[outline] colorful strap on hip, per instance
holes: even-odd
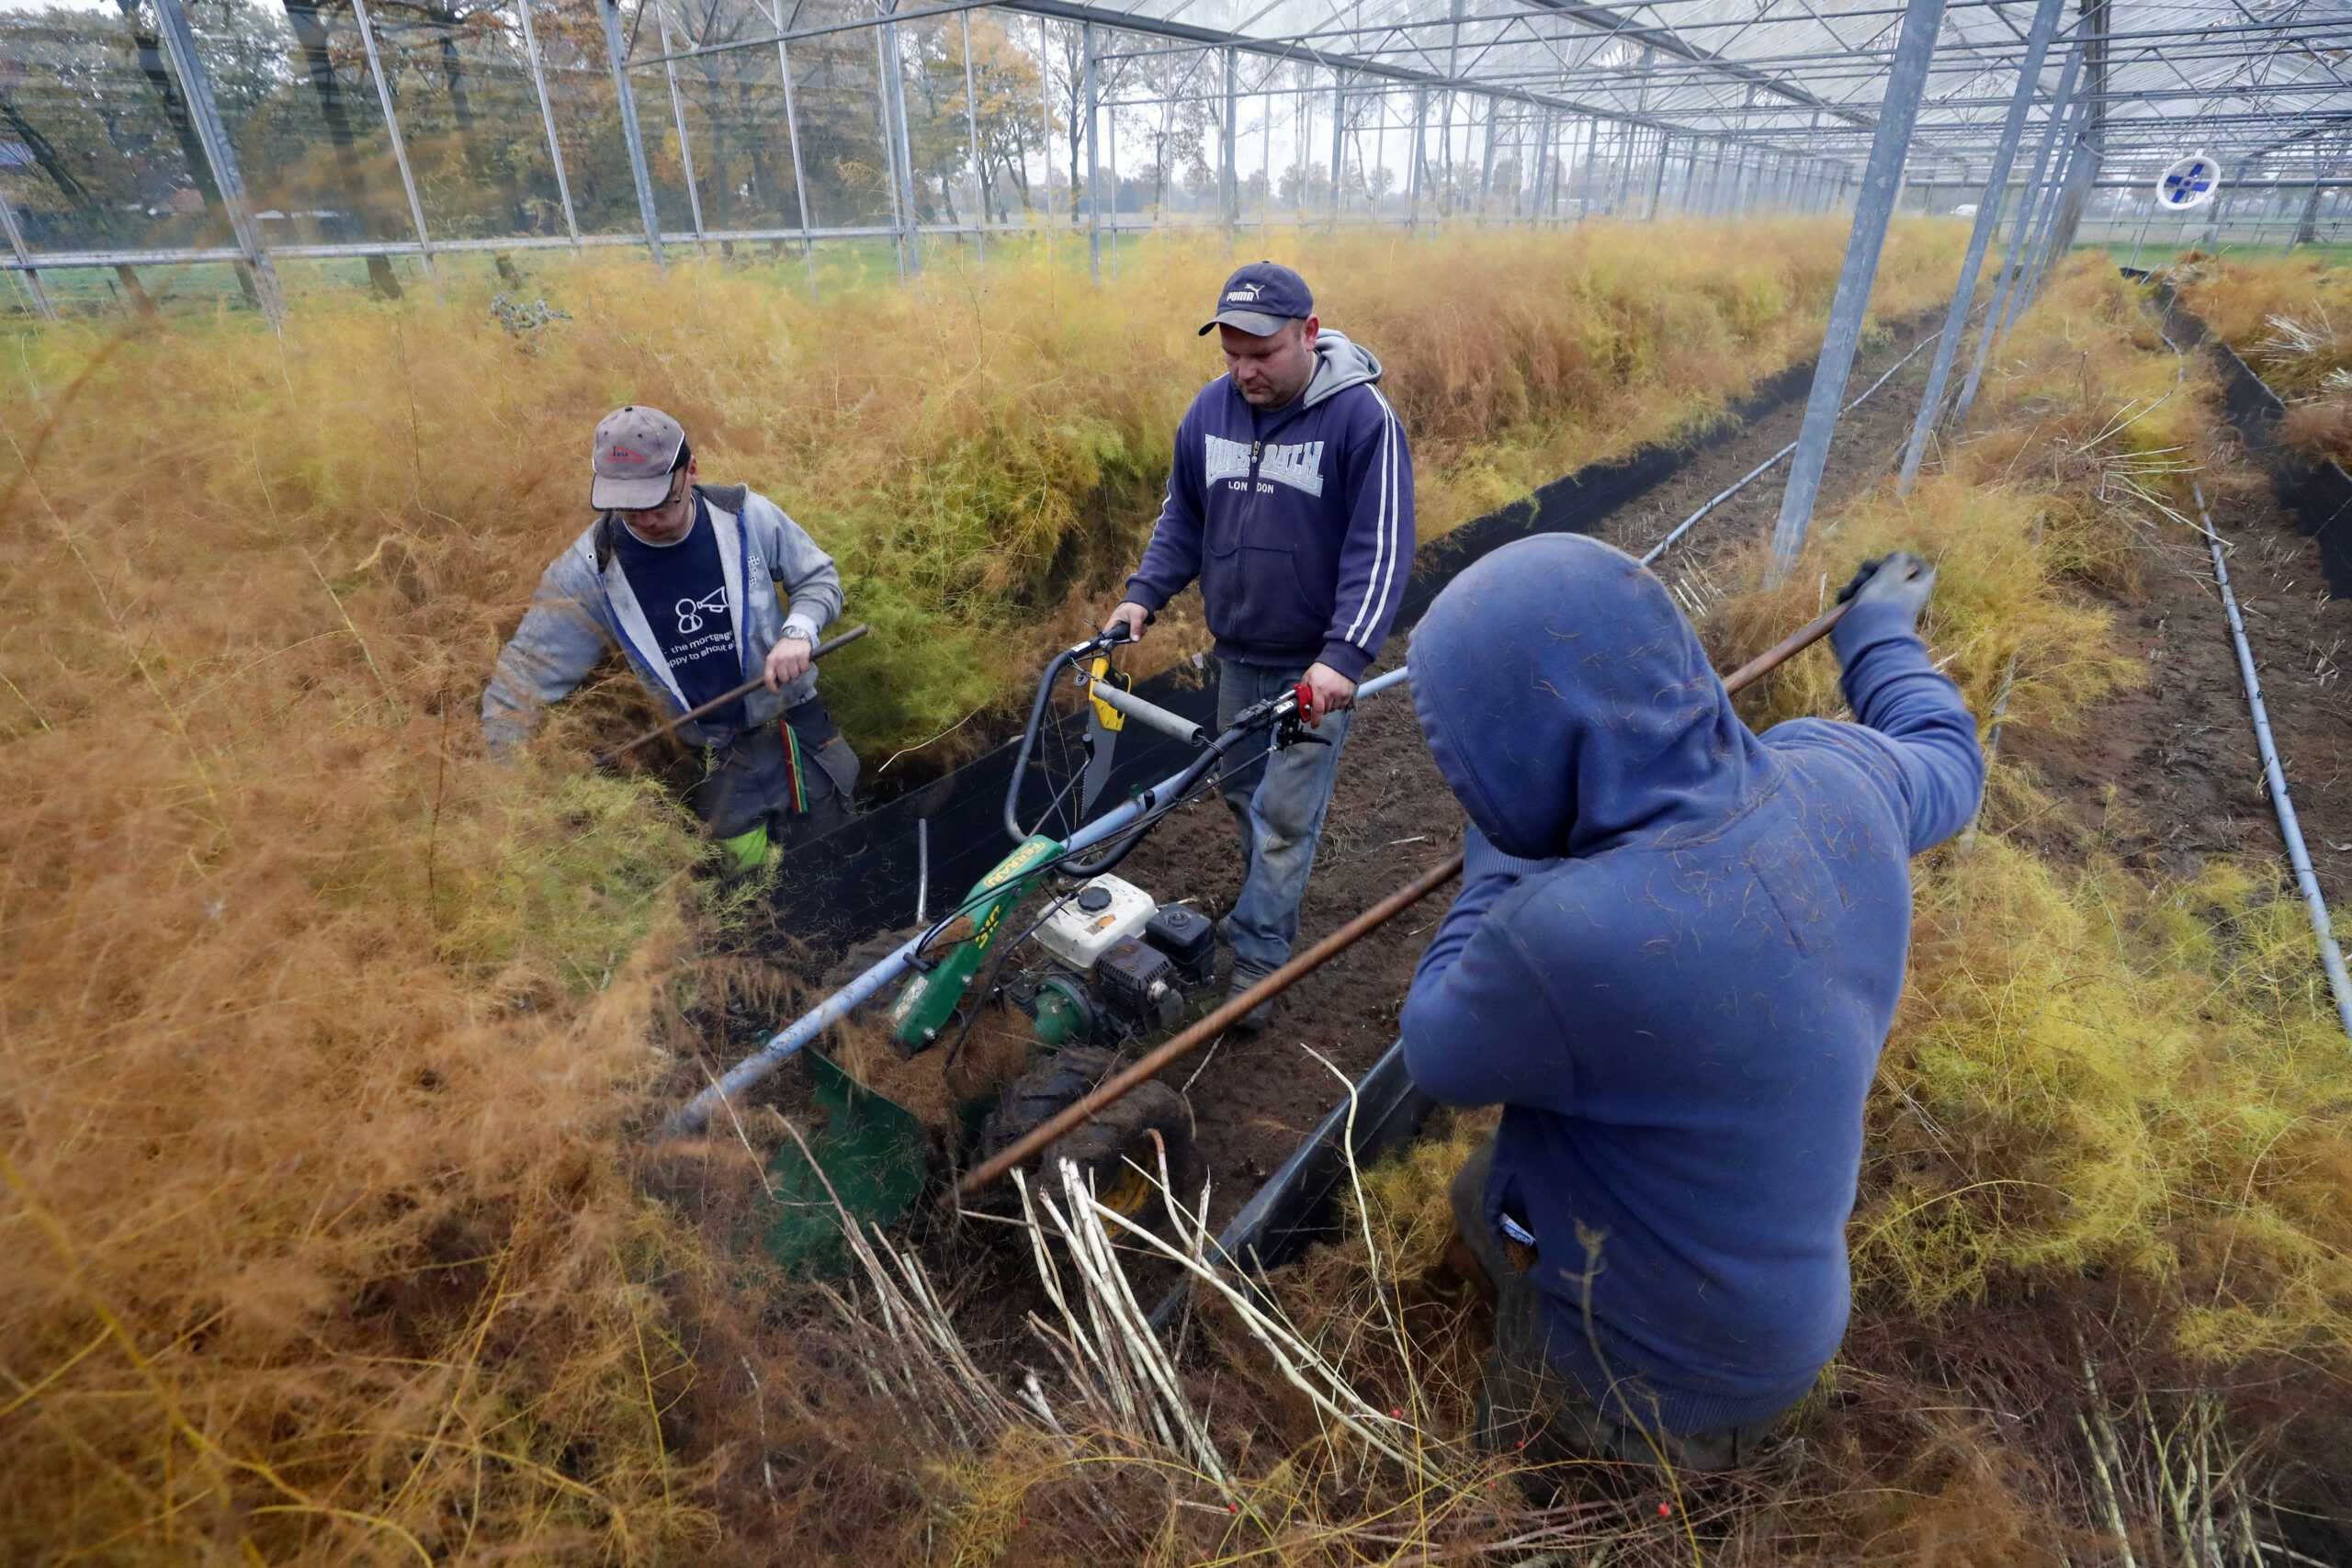
[[[808,808],[802,750],[796,731],[789,722],[779,717],[777,722],[785,745],[791,810],[796,814],[805,814]]]

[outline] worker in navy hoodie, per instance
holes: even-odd
[[[1464,888],[1423,956],[1401,1019],[1406,1061],[1415,1084],[1443,1103],[1503,1106],[1498,1130],[1453,1182],[1453,1207],[1464,1240],[1498,1289],[1496,1341],[1479,1426],[1485,1443],[1544,1462],[1599,1456],[1705,1471],[1736,1465],[1812,1386],[1843,1338],[1850,1298],[1845,1229],[1856,1195],[1866,1097],[1904,985],[1911,913],[1910,859],[1961,829],[1977,807],[1984,770],[1974,722],[1955,686],[1933,668],[1916,628],[1935,574],[1917,556],[1894,554],[1856,581],[1851,609],[1831,635],[1855,723],[1795,719],[1755,736],[1737,716],[1695,633],[1657,580],[1625,554],[1584,537],[1546,535],[1500,548],[1456,578],[1416,627],[1408,661],[1415,704],[1436,762],[1468,815]]]
[[[1158,611],[1197,578],[1220,666],[1219,728],[1246,708],[1303,682],[1313,695],[1306,717],[1327,744],[1297,744],[1227,771],[1221,788],[1239,827],[1246,877],[1236,904],[1218,926],[1233,951],[1230,987],[1238,995],[1288,960],[1359,680],[1383,646],[1409,574],[1415,542],[1410,457],[1401,421],[1377,389],[1383,367],[1369,351],[1319,324],[1306,283],[1292,269],[1265,261],[1240,267],[1226,283],[1204,334],[1219,332],[1227,373],[1203,389],[1180,425],[1163,514],[1111,621],[1139,639]],[[1239,1021],[1243,1031],[1262,1031],[1272,1015],[1267,1002]]]

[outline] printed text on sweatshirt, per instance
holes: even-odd
[[[1415,536],[1410,453],[1400,420],[1375,385],[1382,372],[1376,358],[1336,332],[1318,333],[1317,371],[1306,393],[1290,408],[1259,416],[1227,377],[1204,388],[1181,424],[1164,511],[1125,597],[1156,611],[1197,578],[1219,657],[1261,665],[1285,666],[1321,661],[1351,680],[1358,679],[1385,642],[1411,569]]]

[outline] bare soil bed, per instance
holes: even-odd
[[[2268,795],[2239,668],[2208,549],[2202,538],[2180,530],[2151,541],[2141,593],[2108,600],[2127,649],[2145,660],[2146,680],[2097,708],[2077,735],[2009,729],[2002,743],[2007,757],[2030,764],[2057,806],[2016,831],[2043,852],[2069,856],[2103,852],[2138,868],[2178,878],[2194,874],[2207,855],[2284,857],[2283,839]],[[2343,683],[2342,662],[2352,641],[2352,605],[2329,598],[2316,543],[2300,536],[2259,472],[2233,453],[2204,478],[2214,529],[2222,537],[2287,779],[2322,888],[2337,909],[2352,893],[2352,701]]]

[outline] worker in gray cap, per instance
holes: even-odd
[[[600,515],[548,570],[483,694],[482,728],[492,752],[501,754],[532,731],[539,707],[571,694],[610,648],[617,648],[666,717],[675,717],[763,675],[763,686],[674,731],[704,752],[705,774],[689,797],[736,872],[758,869],[774,843],[825,833],[851,817],[858,762],[818,697],[812,655],[820,635],[843,605],[836,563],[779,506],[742,486],[703,486],[683,427],[663,412],[635,404],[609,413],[595,430],[590,503]]]

